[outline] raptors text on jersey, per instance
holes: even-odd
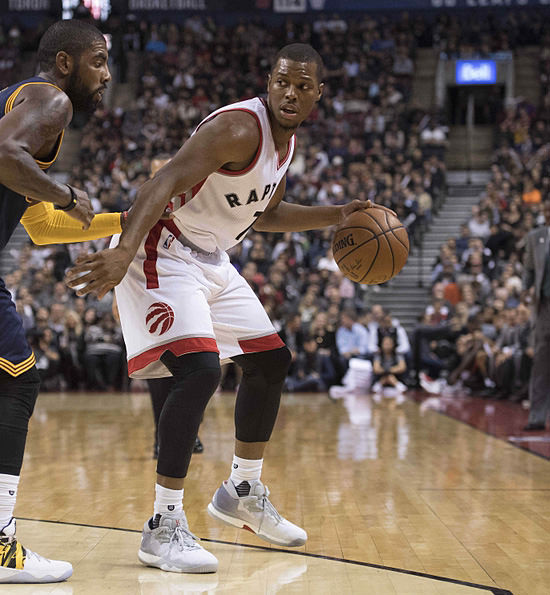
[[[189,191],[172,200],[170,205],[174,215],[174,223],[186,239],[206,252],[224,251],[238,243],[266,209],[278,186],[284,177],[292,159],[296,144],[295,135],[290,138],[285,155],[279,155],[272,136],[266,103],[258,97],[229,105],[217,110],[200,123],[197,129],[206,122],[223,112],[242,111],[250,114],[256,120],[260,134],[260,141],[255,157],[248,167],[240,171],[227,170],[222,168],[211,174]]]

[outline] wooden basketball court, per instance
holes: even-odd
[[[199,434],[205,445],[204,453],[193,456],[184,502],[191,530],[204,540],[203,545],[220,559],[219,573],[208,575],[178,575],[142,566],[136,558],[142,526],[151,513],[154,493],[155,461],[151,458],[153,433],[151,409],[148,394],[41,394],[31,424],[17,507],[18,533],[23,543],[46,556],[72,561],[75,575],[67,582],[56,585],[0,586],[0,593],[75,595],[85,594],[276,593],[402,595],[479,595],[483,594],[546,595],[550,592],[550,462],[409,400],[399,405],[392,398],[376,403],[366,396],[352,396],[334,403],[322,394],[286,395],[264,465],[263,481],[269,485],[274,503],[283,514],[306,529],[310,538],[305,546],[291,551],[269,546],[250,533],[215,523],[205,509],[220,481],[228,476],[233,447],[233,395],[225,393],[212,398]]]

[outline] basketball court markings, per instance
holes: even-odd
[[[71,551],[74,574],[68,582],[51,585],[18,586],[18,595],[41,595],[47,593],[58,595],[79,595],[106,590],[113,594],[137,592],[147,595],[169,595],[173,593],[190,593],[217,592],[278,593],[285,592],[285,584],[292,593],[298,588],[305,593],[326,593],[348,595],[371,593],[378,595],[398,595],[405,592],[409,595],[481,595],[486,592],[495,595],[514,595],[510,590],[414,571],[360,561],[259,545],[243,544],[205,538],[200,540],[212,544],[209,548],[221,561],[218,573],[199,575],[167,573],[143,566],[137,561],[137,547],[141,531],[122,528],[61,521],[21,518],[18,522],[18,532],[23,535],[26,531],[41,548],[57,549],[62,543],[66,553]],[[0,594],[12,586],[0,586]],[[56,533],[52,532],[51,525],[57,525]]]
[[[373,417],[368,423],[324,398],[307,395],[287,395],[284,403],[278,451],[270,470],[285,509],[311,529],[309,551],[345,560],[373,562],[391,568],[430,572],[435,576],[462,579],[467,584],[498,585],[517,595],[545,594],[547,555],[539,545],[548,542],[543,523],[547,509],[538,489],[526,492],[526,497],[517,497],[513,487],[549,488],[548,464],[524,458],[519,449],[498,447],[503,441],[486,441],[486,433],[470,432],[467,425],[431,416],[422,419],[414,402],[397,408],[390,402],[372,408]],[[152,431],[149,399],[147,394],[109,395],[42,394],[34,422],[39,427],[29,434],[30,447],[27,459],[27,485],[23,487],[20,515],[43,519],[89,523],[89,527],[66,526],[72,531],[107,532],[94,526],[139,528],[150,512],[150,495],[143,488],[143,477],[155,473],[151,457]],[[493,588],[479,589],[391,571],[278,552],[287,560],[308,560],[308,573],[286,592],[385,595],[410,595],[412,582],[423,585],[418,595],[495,592]],[[252,545],[259,543],[255,536],[208,524],[203,508],[212,487],[212,477],[225,473],[224,452],[233,445],[232,394],[214,397],[203,427],[207,448],[190,476],[187,496],[189,525],[200,535],[229,543],[240,541]],[[67,547],[63,547],[62,525],[29,522],[44,532],[42,554],[60,559],[69,551],[76,575],[129,572],[135,582],[118,593],[136,593],[138,534],[118,531],[131,546],[117,547],[76,569],[76,561],[85,558],[88,537],[66,539]],[[220,560],[220,588],[255,570],[254,565],[272,564],[276,552],[204,542]],[[452,489],[467,487],[474,489],[508,488],[497,497],[461,495]],[[381,588],[343,589],[349,573],[358,581],[366,576]],[[19,532],[29,546],[41,552],[37,537],[21,523]],[[325,588],[339,565],[341,580],[330,593]],[[365,451],[363,439],[372,439],[375,430],[375,452]],[[313,588],[307,588],[320,571],[325,578]],[[492,465],[484,465],[482,453],[491,454]],[[304,430],[304,418],[317,420]],[[275,585],[277,576],[269,576],[265,584]],[[468,523],[463,511],[475,512]],[[269,593],[259,587],[246,592]],[[143,567],[149,575],[163,574]],[[525,515],[535,518],[527,525]],[[539,519],[541,527],[532,526]]]

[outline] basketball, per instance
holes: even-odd
[[[383,283],[389,280],[399,273],[407,261],[409,250],[409,242],[407,230],[399,219],[384,209],[373,207],[360,211],[356,211],[349,215],[339,226],[334,235],[332,243],[333,256],[339,268],[346,277],[357,283],[373,285]]]

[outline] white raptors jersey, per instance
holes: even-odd
[[[267,107],[263,100],[257,97],[252,99],[232,104],[216,110],[201,122],[195,131],[203,124],[223,112],[234,111],[244,111],[255,117],[260,133],[260,140],[256,155],[251,163],[246,169],[239,171],[232,171],[221,168],[196,185],[193,189],[173,199],[171,203],[174,210],[174,222],[185,238],[206,252],[214,252],[218,249],[225,251],[243,239],[246,233],[266,208],[275,191],[285,174],[292,159],[295,146],[295,135],[290,139],[285,155],[279,155],[272,136]]]

